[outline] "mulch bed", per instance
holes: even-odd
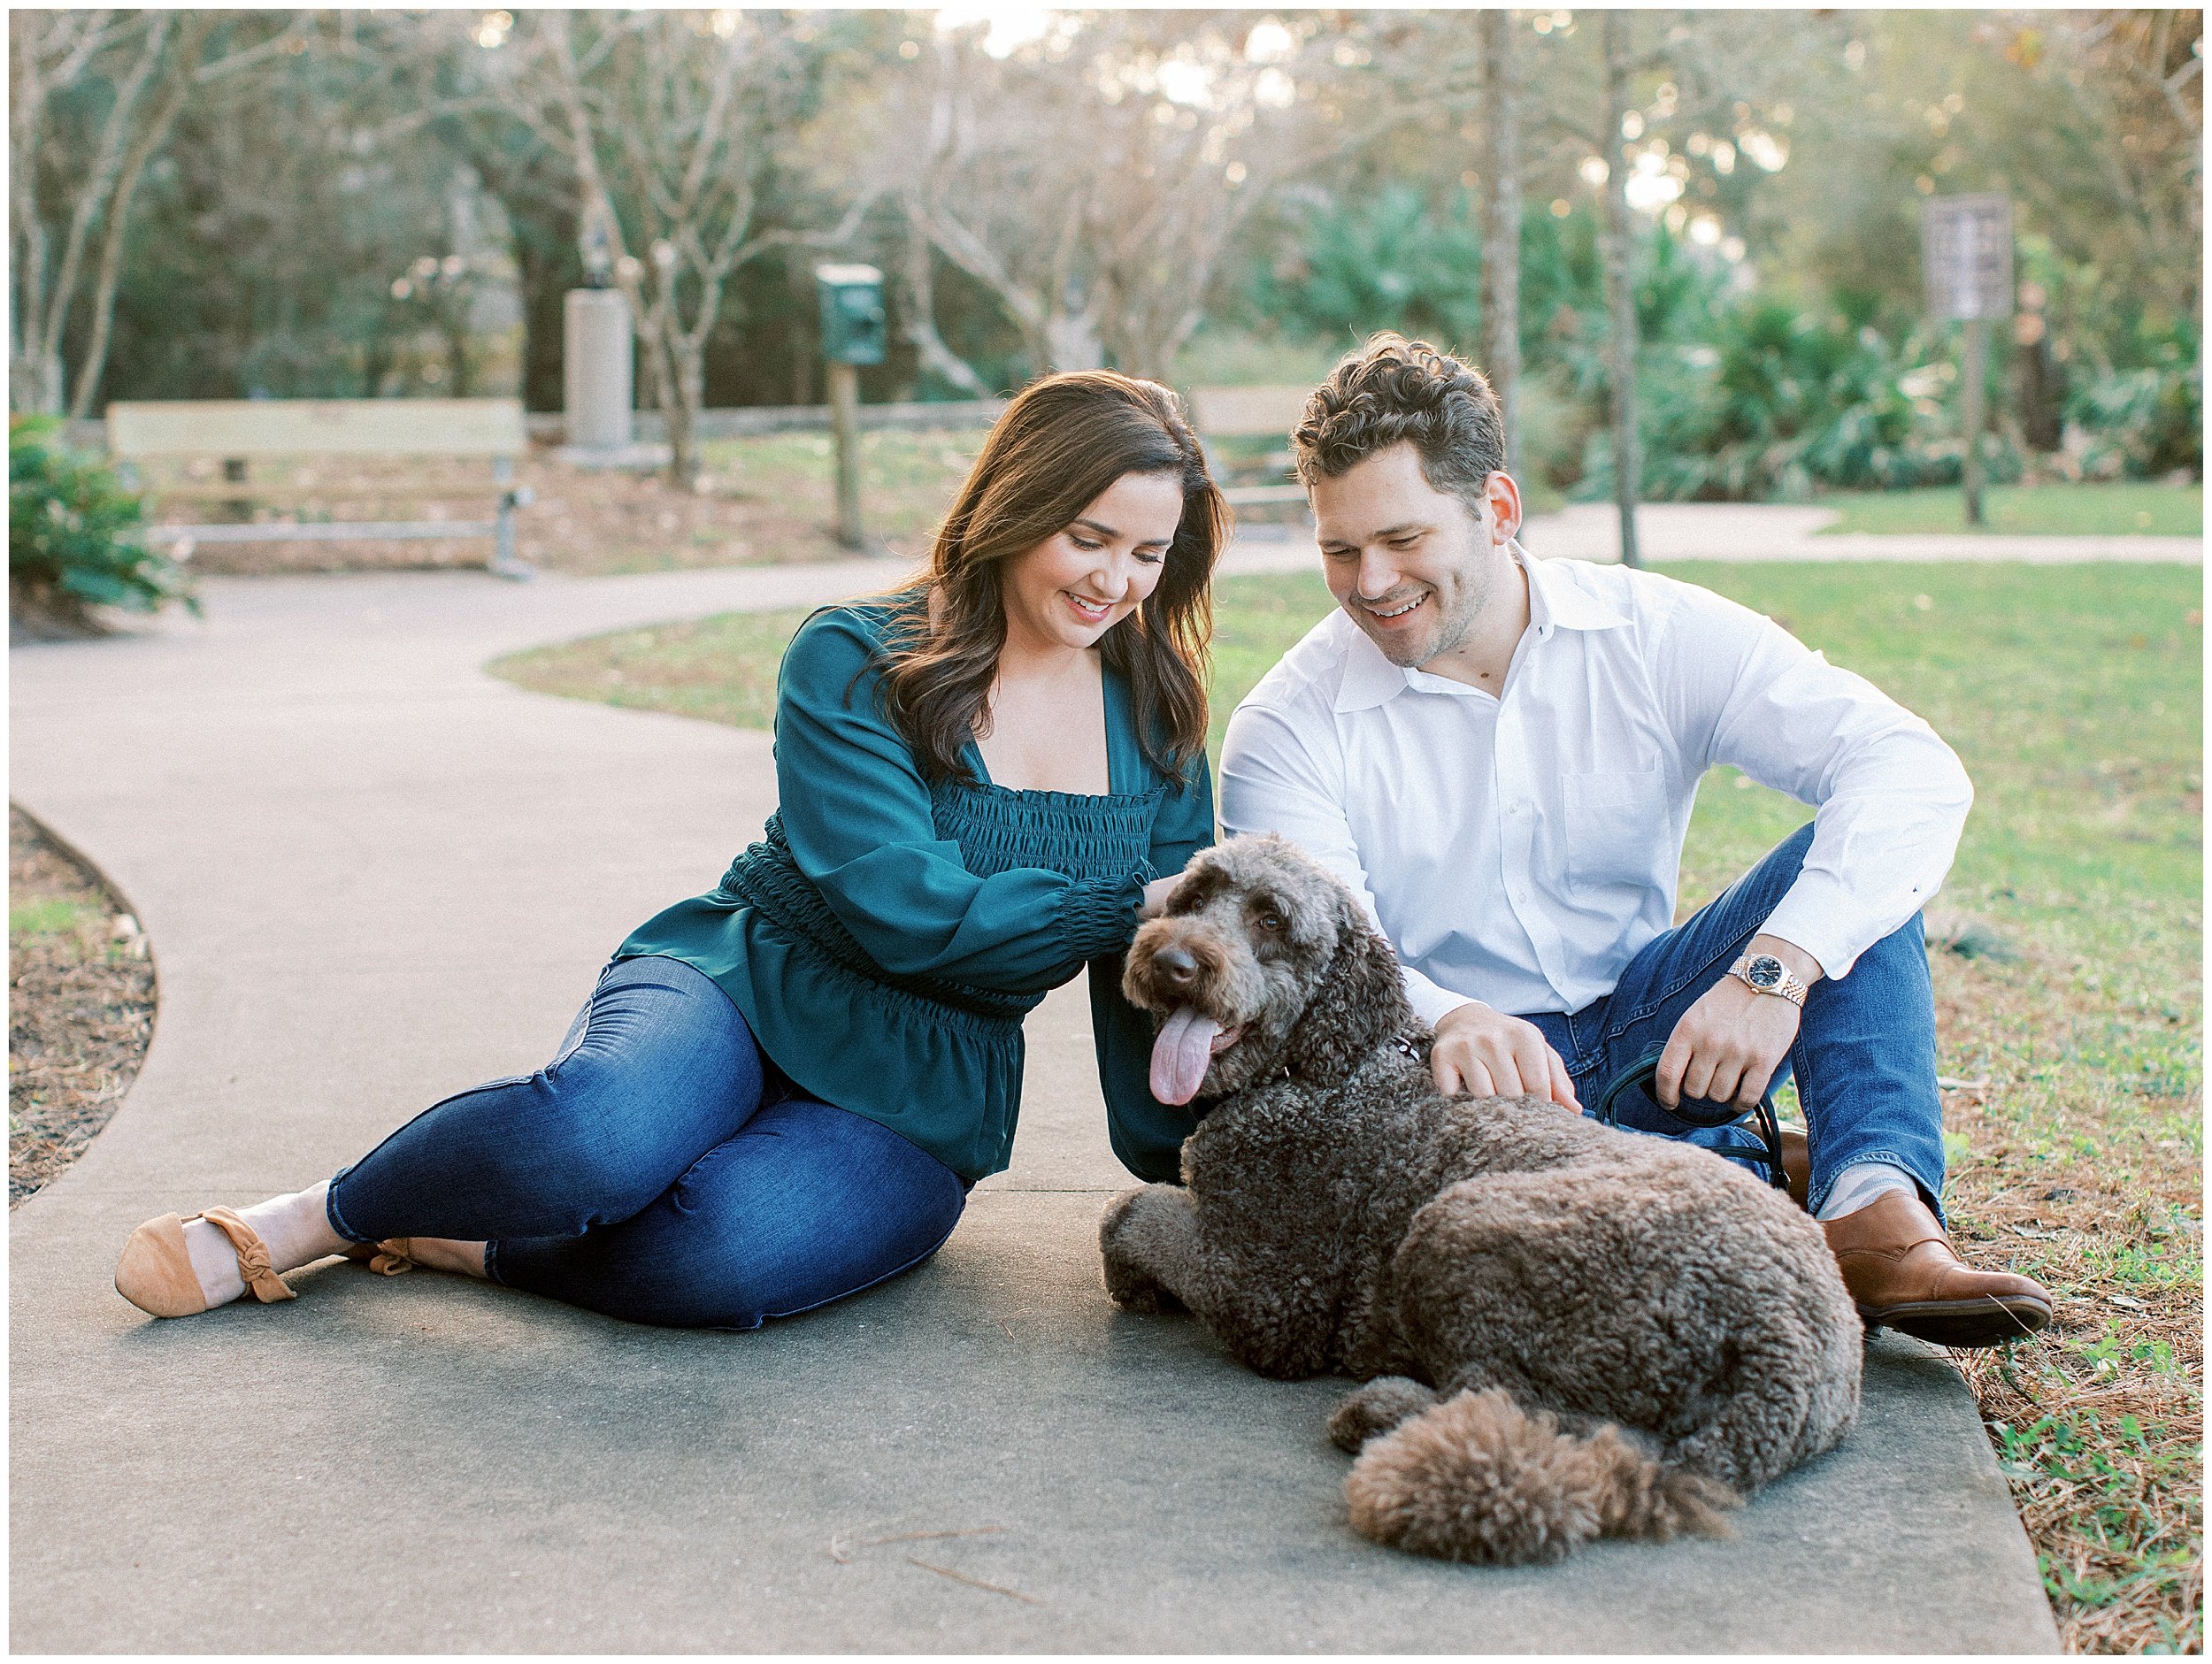
[[[34,1194],[75,1159],[106,1123],[142,1066],[152,1031],[156,1004],[156,975],[144,935],[134,925],[118,934],[123,907],[97,877],[49,840],[35,822],[10,806],[10,1206]]]
[[[516,515],[516,553],[544,571],[579,576],[838,559],[849,556],[831,533],[826,487],[817,495],[811,480],[742,480],[726,470],[708,473],[699,492],[678,491],[661,474],[575,468],[536,449],[518,462],[517,479],[536,499]],[[488,466],[426,459],[344,459],[292,466],[266,465],[233,509],[196,480],[181,492],[159,493],[156,519],[174,523],[243,515],[249,501],[252,518],[337,520],[490,520],[497,504]],[[188,556],[191,571],[239,575],[482,568],[492,554],[491,539],[203,544]],[[880,540],[892,553],[917,558],[926,545],[901,516]]]

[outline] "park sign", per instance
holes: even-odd
[[[2008,317],[2014,306],[2011,203],[2002,194],[1975,194],[1929,199],[1923,206],[1922,242],[1926,303],[1931,316],[1949,321]]]

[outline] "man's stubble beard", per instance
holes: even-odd
[[[1412,643],[1401,644],[1396,652],[1377,641],[1386,660],[1402,668],[1420,670],[1434,659],[1458,648],[1464,641],[1489,601],[1495,586],[1491,572],[1479,570],[1467,575],[1466,582],[1462,586],[1457,610],[1440,623],[1438,633],[1432,643],[1418,649],[1418,656],[1400,656]],[[1440,587],[1432,587],[1431,595],[1441,610],[1445,592]]]

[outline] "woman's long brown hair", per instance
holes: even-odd
[[[887,711],[931,777],[975,784],[963,753],[984,710],[1006,635],[1001,566],[1066,529],[1098,496],[1125,474],[1174,474],[1182,485],[1183,513],[1153,594],[1101,638],[1102,659],[1128,679],[1143,752],[1158,770],[1181,779],[1202,752],[1206,733],[1211,575],[1228,530],[1229,514],[1174,393],[1161,386],[1105,370],[1053,374],[1025,388],[995,423],[937,534],[929,564],[909,591],[887,645],[881,682]]]

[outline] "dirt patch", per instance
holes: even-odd
[[[10,1206],[39,1191],[77,1157],[104,1124],[135,1077],[150,1041],[156,1006],[155,972],[145,936],[102,881],[46,837],[36,824],[10,806]]]
[[[701,490],[678,490],[659,474],[574,468],[540,449],[517,463],[517,481],[534,494],[516,518],[517,553],[542,570],[582,576],[841,558],[851,554],[833,538],[833,467],[829,440],[818,434],[789,433],[706,443]],[[282,521],[491,521],[500,495],[486,462],[336,458],[257,464],[245,482],[222,480],[213,464],[145,470],[151,519],[159,524]],[[863,526],[877,548],[917,560],[981,442],[983,430],[887,430],[863,434]],[[191,571],[240,574],[483,567],[494,548],[489,536],[451,540],[198,544],[188,557]]]

